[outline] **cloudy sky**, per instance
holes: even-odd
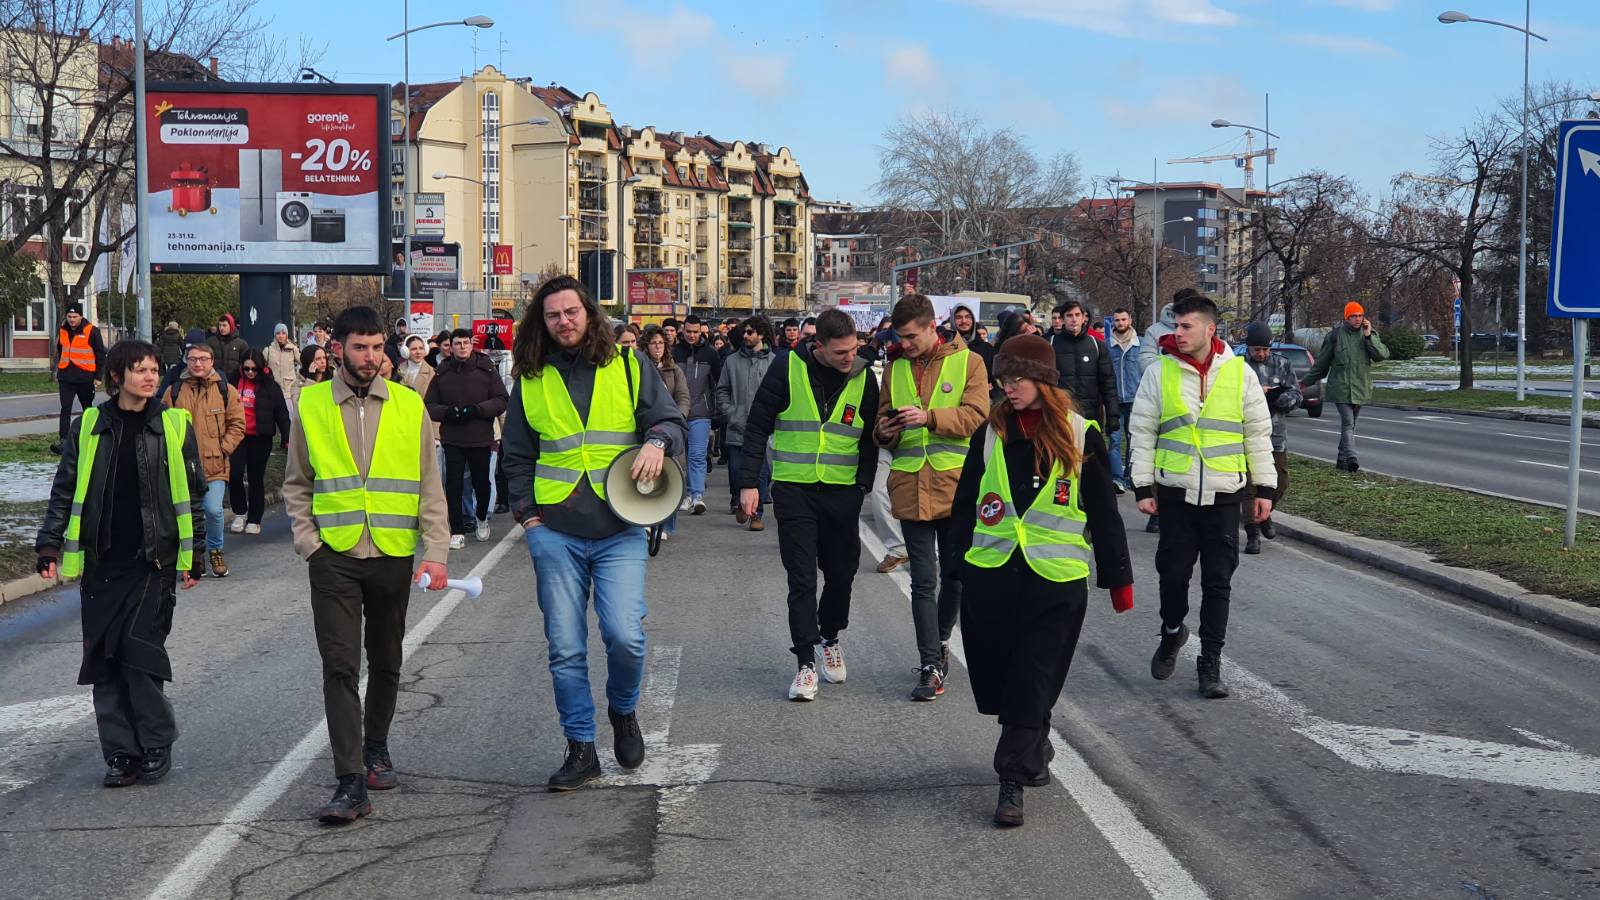
[[[1440,25],[1435,16],[1448,8],[1520,24],[1524,6],[1514,0],[742,0],[738,2],[630,0],[411,0],[412,24],[480,13],[496,19],[493,29],[439,28],[413,37],[412,80],[448,80],[490,63],[514,75],[598,93],[622,123],[789,145],[818,196],[870,204],[883,128],[904,112],[932,108],[972,111],[991,125],[1013,127],[1044,155],[1072,149],[1088,174],[1148,178],[1156,158],[1162,180],[1203,179],[1237,185],[1242,174],[1230,164],[1168,165],[1166,159],[1242,149],[1242,132],[1209,128],[1214,117],[1264,126],[1266,96],[1271,96],[1271,129],[1283,137],[1273,181],[1314,167],[1350,174],[1371,192],[1383,191],[1395,171],[1426,168],[1430,137],[1448,132],[1520,90],[1522,35],[1480,24]],[[314,38],[329,42],[319,69],[341,81],[400,80],[400,47],[382,38],[401,29],[400,5],[392,0],[329,4],[315,0],[260,0],[276,31],[292,36],[303,22],[318,22]],[[1593,0],[1537,0],[1532,27],[1551,41],[1533,46],[1532,79],[1569,81],[1582,92],[1600,87],[1600,17]]]

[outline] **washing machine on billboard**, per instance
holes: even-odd
[[[311,207],[313,196],[310,192],[281,191],[277,195],[277,240],[281,242],[307,242],[311,240]]]
[[[240,149],[239,155],[240,193],[240,240],[245,241],[267,242],[278,240],[278,199],[282,193],[282,151],[278,149]]]

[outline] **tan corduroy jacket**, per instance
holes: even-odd
[[[448,514],[432,433],[424,427],[417,437],[421,463],[420,522],[420,550],[423,562],[446,563],[449,551],[450,529]],[[303,559],[308,558],[322,546],[319,531],[311,516],[313,485],[316,475],[312,467],[303,428],[293,428],[283,491],[286,509],[291,518],[294,550]],[[358,397],[346,382],[342,372],[332,379],[333,399],[340,409],[345,432],[360,474],[365,478],[370,466],[374,437],[392,385],[382,379],[374,380],[365,399]],[[372,542],[369,532],[364,529],[358,543],[342,555],[358,559],[376,558],[383,555]]]
[[[889,471],[888,487],[893,515],[903,521],[935,521],[949,516],[962,469],[939,472],[926,465],[914,473]],[[948,391],[961,393],[960,405],[952,408],[930,409],[928,427],[934,435],[968,439],[986,420],[990,410],[988,376],[984,362],[977,353],[968,353],[965,384],[951,384]],[[938,345],[926,360],[911,361],[922,407],[927,407],[936,391],[945,392],[946,386],[940,379],[944,358],[966,348],[959,337]],[[893,363],[885,365],[877,421],[886,422],[893,404],[891,387]],[[891,450],[899,443],[899,434],[888,440],[879,439],[880,445]]]

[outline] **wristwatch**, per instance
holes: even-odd
[[[664,451],[666,449],[667,443],[665,439],[659,436],[652,436],[647,439],[646,443]]]

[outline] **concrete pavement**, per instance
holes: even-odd
[[[1356,448],[1361,467],[1379,473],[1561,506],[1565,506],[1569,441],[1567,426],[1475,416],[1368,407],[1362,411],[1357,427]],[[1289,451],[1332,463],[1336,459],[1339,430],[1337,411],[1329,408],[1320,419],[1294,415],[1289,420]],[[1580,481],[1580,506],[1586,512],[1600,515],[1600,434],[1586,428],[1583,439],[1584,459]]]
[[[1131,532],[1138,582],[1136,611],[1114,617],[1104,591],[1093,591],[1083,639],[1057,715],[1057,784],[1027,791],[1028,826],[1004,833],[988,825],[995,794],[990,758],[998,726],[974,711],[962,670],[936,704],[909,703],[916,657],[903,577],[876,576],[864,551],[845,648],[851,676],[807,706],[783,699],[791,670],[775,529],[750,535],[724,515],[688,517],[649,568],[651,666],[640,720],[652,746],[645,768],[570,796],[542,792],[562,753],[527,555],[517,534],[453,554],[453,573],[487,563],[483,598],[412,594],[412,641],[392,744],[403,787],[375,797],[376,816],[332,832],[309,820],[332,786],[303,568],[288,550],[286,522],[274,510],[260,539],[228,535],[234,576],[180,595],[172,643],[180,729],[176,771],[163,783],[107,792],[83,689],[72,684],[79,656],[75,590],[56,591],[0,608],[0,861],[17,896],[205,896],[457,897],[479,893],[602,897],[765,896],[824,892],[844,896],[1445,896],[1471,885],[1505,897],[1576,897],[1600,890],[1595,754],[1600,753],[1597,649],[1514,623],[1279,540],[1238,572],[1228,654],[1235,698],[1208,702],[1195,696],[1192,661],[1164,684],[1147,676],[1157,625],[1152,537]],[[610,765],[609,729],[601,722],[602,759]],[[591,640],[592,671],[604,651]]]

